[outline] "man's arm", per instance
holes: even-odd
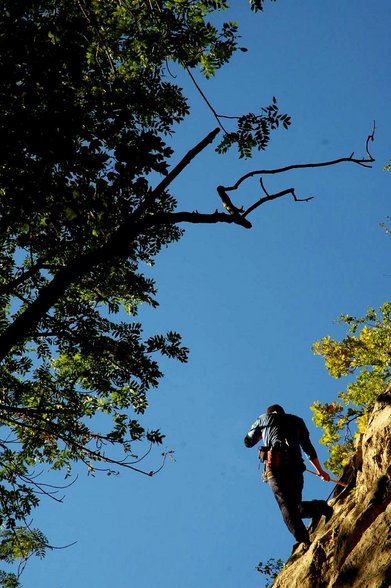
[[[312,460],[310,457],[310,463],[314,466],[317,471],[317,473],[322,479],[326,481],[330,481],[330,475],[324,470],[323,469],[317,457],[313,457]]]
[[[250,448],[256,445],[262,438],[262,430],[260,426],[259,425],[259,420],[258,418],[252,426],[250,430],[246,435],[244,439],[244,443],[246,447]]]
[[[308,456],[310,462],[314,467],[321,478],[326,481],[330,481],[330,476],[322,467],[317,456],[316,450],[311,442],[308,430],[303,420],[302,421],[301,437],[300,442],[302,447],[304,451]]]

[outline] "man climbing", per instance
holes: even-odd
[[[261,414],[252,426],[244,439],[245,447],[252,447],[262,440],[264,446],[259,448],[261,460],[265,462],[264,478],[271,488],[282,514],[284,522],[297,541],[294,549],[302,545],[302,549],[307,549],[310,544],[309,533],[301,518],[312,518],[315,525],[321,516],[325,515],[327,521],[331,516],[332,508],[323,500],[302,501],[302,493],[304,481],[303,474],[305,467],[302,457],[302,449],[308,456],[310,461],[321,478],[326,481],[330,480],[329,474],[323,470],[314,447],[311,443],[308,430],[304,422],[300,417],[286,413],[280,405],[276,404],[267,408],[266,414]]]

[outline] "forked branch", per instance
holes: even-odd
[[[269,194],[266,189],[262,178],[260,178],[260,183],[263,190],[265,194],[265,196],[261,198],[253,204],[245,211],[244,211],[242,216],[245,217],[255,210],[257,208],[266,202],[268,202],[282,197],[286,195],[291,194],[295,202],[307,202],[315,198],[312,196],[304,198],[298,198],[295,193],[295,188],[289,188],[274,194]]]
[[[263,204],[290,194],[293,198],[295,202],[307,202],[313,199],[313,196],[302,198],[296,196],[294,188],[288,188],[270,195],[266,188],[262,176],[267,175],[274,175],[298,169],[307,169],[334,166],[343,163],[353,163],[360,166],[370,168],[375,160],[369,150],[369,142],[374,141],[375,129],[375,123],[372,132],[367,138],[365,144],[365,156],[361,158],[356,158],[353,153],[349,156],[323,162],[296,164],[292,164],[284,167],[269,169],[254,170],[243,175],[232,185],[228,186],[218,186],[217,191],[224,207],[233,217],[236,223],[251,229],[251,223],[245,218],[251,213]],[[236,206],[228,195],[228,192],[235,191],[247,180],[256,176],[260,176],[260,185],[264,195],[246,209]]]

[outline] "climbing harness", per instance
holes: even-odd
[[[258,449],[258,451],[259,461],[263,463],[264,462],[266,461],[269,448],[266,446],[260,446]]]
[[[291,461],[291,453],[288,445],[277,444],[272,447],[264,446],[259,447],[258,454],[259,452],[259,469],[262,462],[264,465],[264,470],[262,474],[262,478],[265,483],[271,478],[274,477],[275,472],[290,465]]]

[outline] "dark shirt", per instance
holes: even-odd
[[[310,460],[317,457],[316,451],[310,440],[309,433],[303,419],[295,415],[289,414],[284,414],[273,413],[269,414],[263,414],[258,417],[245,437],[244,442],[247,447],[254,447],[261,439],[265,446],[272,447],[278,445],[285,447],[289,447],[299,460],[301,457],[301,449],[307,454]]]

